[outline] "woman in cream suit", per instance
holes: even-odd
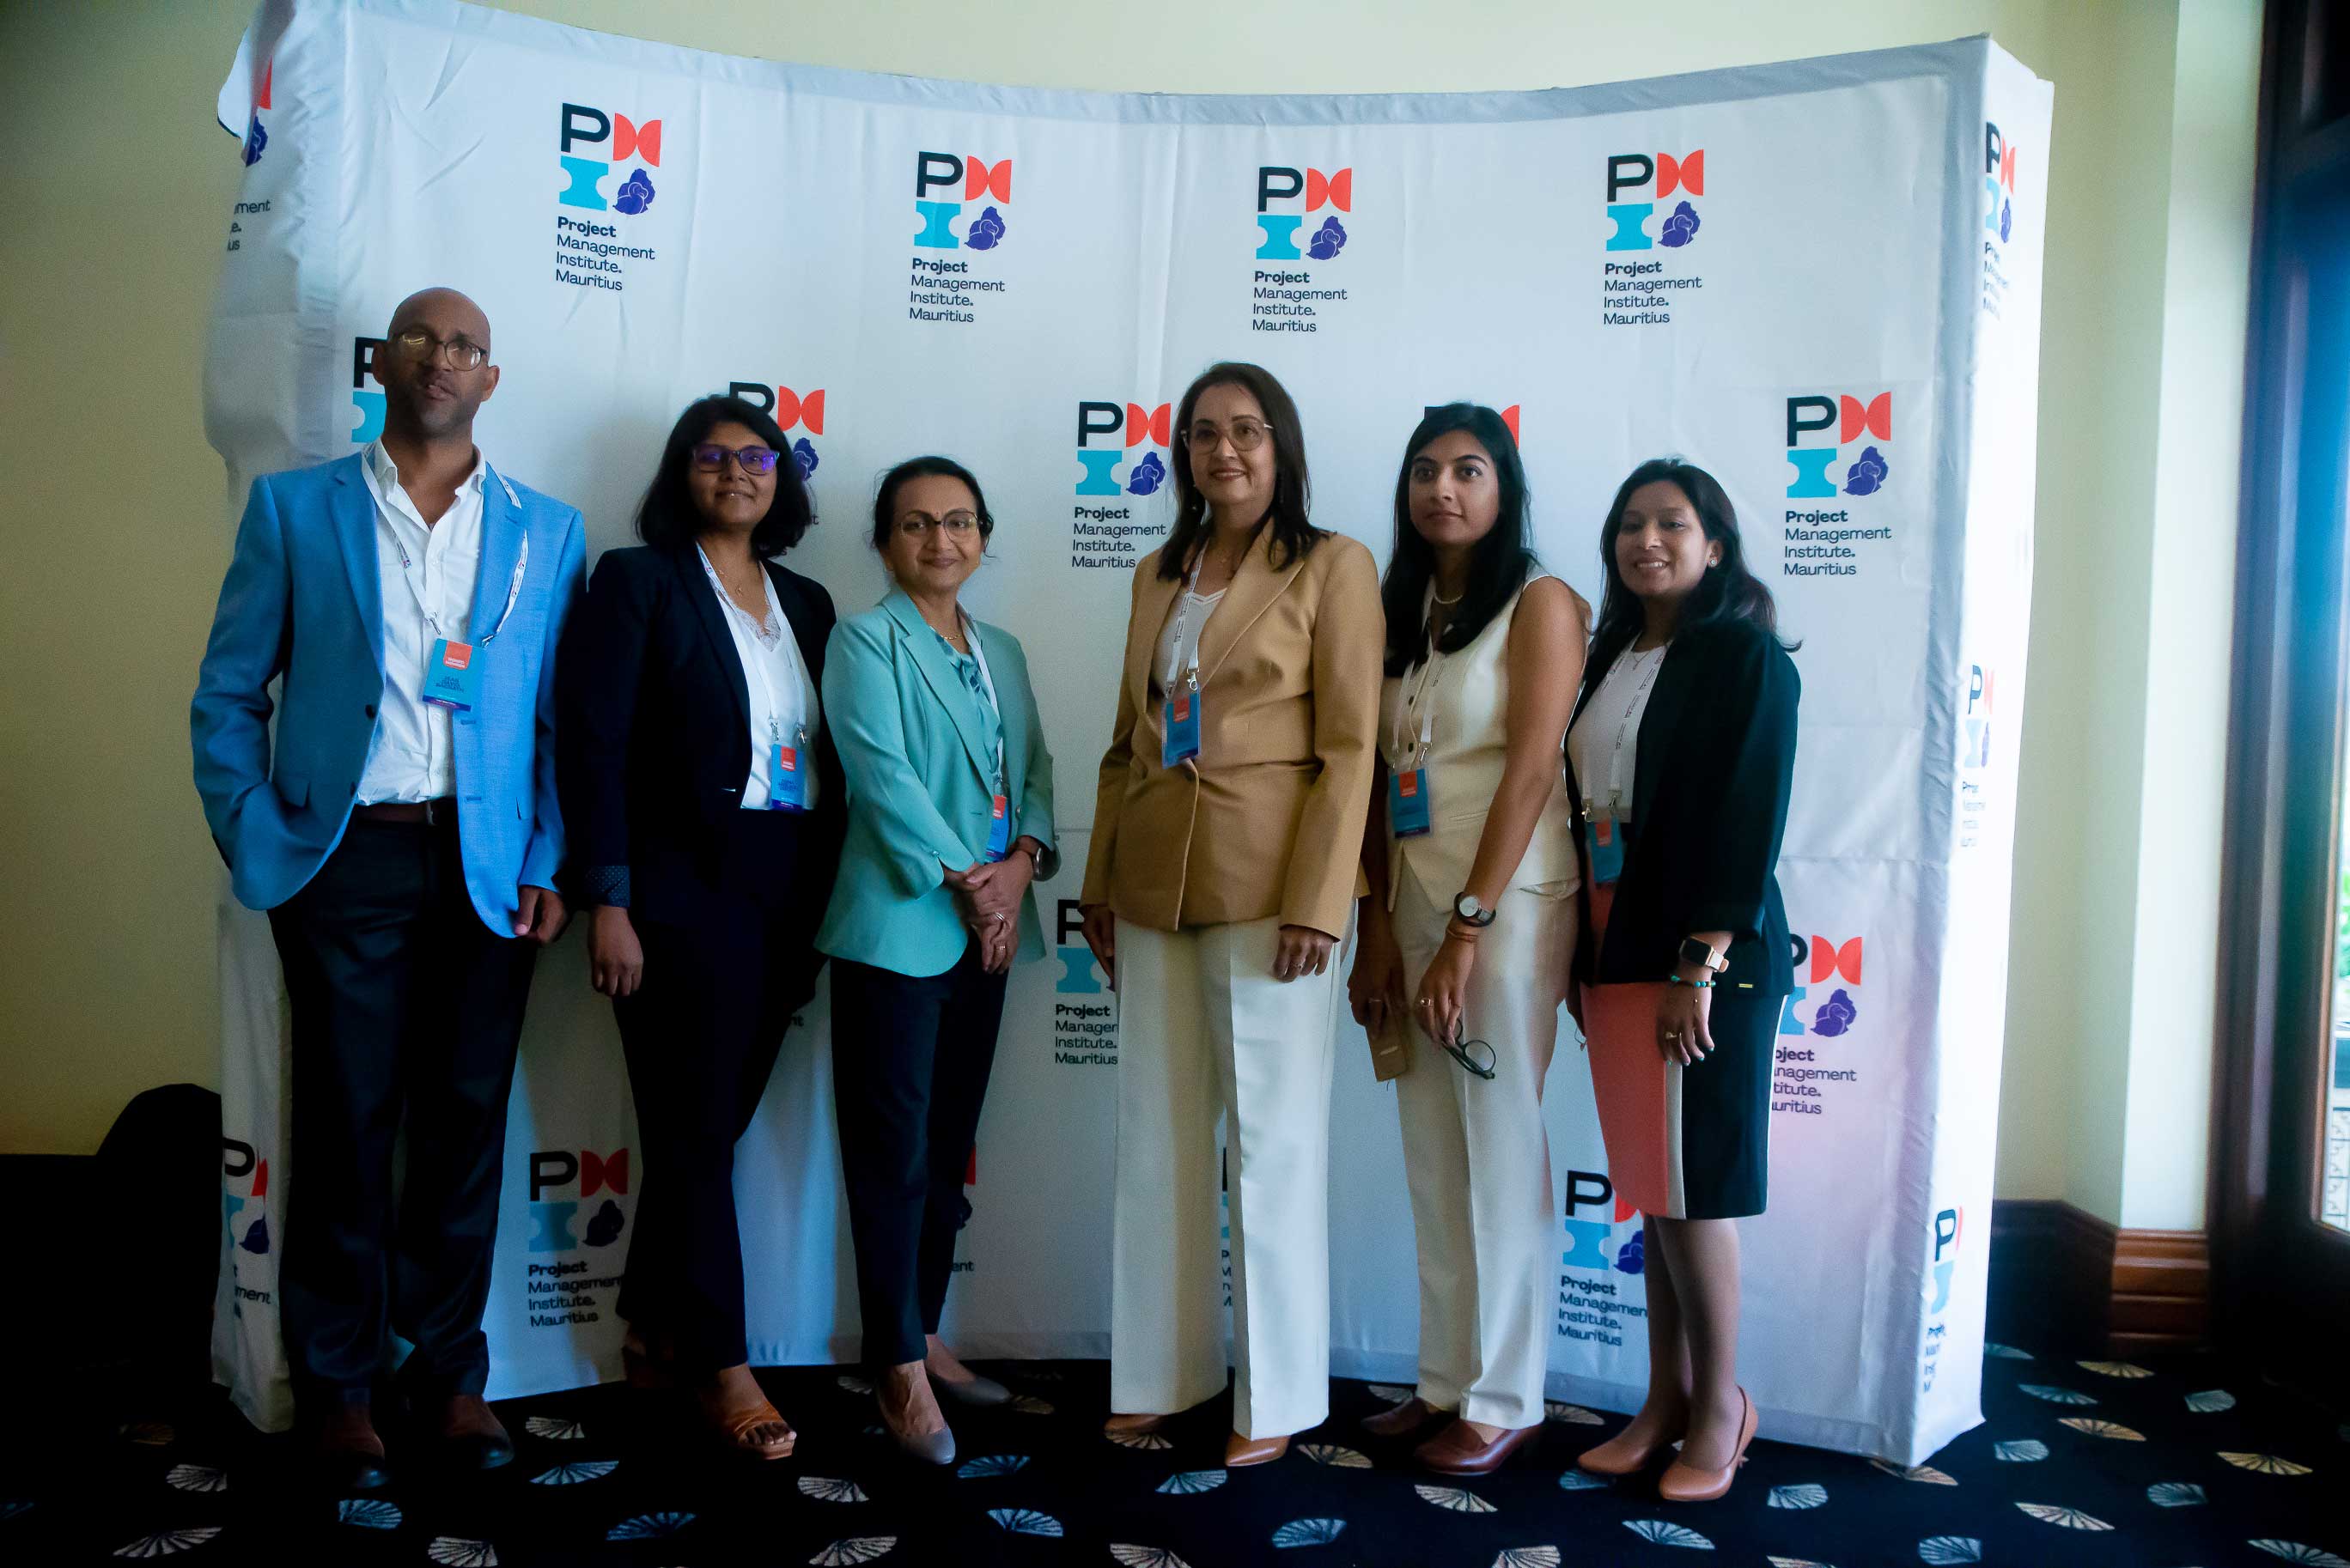
[[[1459,402],[1430,411],[1411,436],[1396,493],[1396,544],[1385,582],[1388,641],[1379,778],[1364,857],[1370,884],[1349,991],[1355,1016],[1375,1035],[1410,1039],[1408,1070],[1396,1081],[1420,1266],[1420,1355],[1416,1396],[1365,1423],[1375,1435],[1402,1437],[1441,1424],[1415,1451],[1423,1466],[1448,1474],[1485,1474],[1540,1433],[1558,1242],[1541,1100],[1574,953],[1579,869],[1562,747],[1581,672],[1589,611],[1577,594],[1537,566],[1528,547],[1527,489],[1516,444],[1492,410]]]
[[[1215,1127],[1225,1118],[1235,1393],[1227,1465],[1264,1463],[1328,1413],[1327,1151],[1337,984],[1333,951],[1346,935],[1374,764],[1382,620],[1375,563],[1360,543],[1311,526],[1305,449],[1295,403],[1261,367],[1212,365],[1180,400],[1173,466],[1179,513],[1167,544],[1138,566],[1113,738],[1103,760],[1083,899],[1087,940],[1118,988],[1120,1064],[1112,1304],[1112,1437],[1149,1432],[1224,1387]]]

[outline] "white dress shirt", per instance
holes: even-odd
[[[360,804],[425,801],[455,794],[451,710],[421,701],[427,659],[438,639],[471,642],[469,624],[481,559],[485,462],[479,457],[438,523],[428,525],[400,483],[399,471],[379,441],[364,449],[362,472],[376,508],[385,682],[374,735],[356,797]]]
[[[710,591],[717,597],[743,667],[748,701],[752,763],[740,799],[744,809],[769,809],[775,796],[774,748],[778,742],[796,749],[805,807],[814,809],[819,799],[819,781],[813,756],[822,723],[820,699],[768,573],[761,563],[758,575],[766,593],[766,618],[763,624],[742,610],[727,592],[708,557],[696,545]]]

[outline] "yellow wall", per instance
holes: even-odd
[[[2217,855],[2185,826],[2219,817],[2210,770],[2191,780],[2183,815],[2162,759],[2183,740],[2216,753],[2222,711],[2167,697],[2151,638],[2181,604],[2203,617],[2198,702],[2224,689],[2225,576],[2234,529],[2234,462],[2158,441],[2186,419],[2187,371],[2241,359],[2241,259],[2259,7],[2249,0],[1961,3],[1958,0],[1661,0],[1644,7],[1501,0],[1469,5],[1430,0],[1203,0],[1149,12],[1056,0],[813,6],[719,0],[653,7],[636,0],[515,0],[507,9],[693,47],[812,63],[1025,84],[1174,90],[1435,90],[1564,86],[1990,33],[2057,88],[2044,317],[2037,578],[1998,1190],[2005,1197],[2064,1197],[2128,1224],[2199,1224],[2200,1184],[2154,1176],[2155,1145],[2208,1115],[2210,959],[2157,939],[2158,912],[2208,895]],[[189,781],[184,709],[225,550],[221,471],[200,431],[201,331],[238,166],[210,108],[248,10],[226,0],[171,5],[9,6],[0,16],[0,78],[17,133],[0,254],[0,454],[10,480],[0,640],[11,695],[0,708],[0,833],[15,909],[0,1004],[0,1150],[87,1150],[130,1093],[154,1082],[213,1075],[213,857]],[[2206,387],[2194,423],[2233,432],[2234,404]],[[2167,857],[2159,881],[2139,877],[2145,854]]]

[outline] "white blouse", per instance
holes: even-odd
[[[764,562],[759,565],[759,576],[765,589],[767,615],[763,623],[740,609],[697,545],[710,588],[720,603],[743,669],[748,699],[751,764],[740,800],[744,809],[769,809],[775,789],[773,747],[779,742],[797,749],[806,806],[811,810],[818,804],[819,784],[812,755],[822,723],[820,699]]]

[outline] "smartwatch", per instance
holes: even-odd
[[[1456,898],[1453,907],[1454,915],[1468,926],[1480,929],[1488,927],[1494,921],[1496,911],[1482,906],[1465,889]]]
[[[1679,950],[1679,961],[1718,974],[1724,971],[1729,968],[1725,954],[1693,938],[1685,938]]]

